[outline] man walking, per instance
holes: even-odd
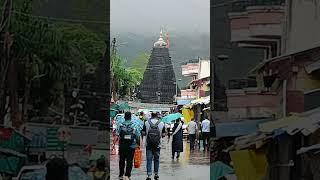
[[[138,132],[138,130],[134,128],[133,124],[131,121],[131,116],[132,116],[131,112],[126,112],[124,116],[125,121],[117,127],[117,134],[120,139],[119,144],[119,154],[120,158],[119,163],[119,172],[120,170],[119,178],[120,180],[124,179],[124,174],[127,179],[130,179],[133,163],[134,154],[137,143],[139,144],[140,142],[140,132]],[[124,172],[125,168],[127,170]]]
[[[165,137],[165,127],[164,123],[159,121],[157,113],[152,113],[151,115],[151,119],[147,120],[144,125],[142,132],[146,135],[146,147],[147,167],[147,176],[148,176],[146,180],[151,180],[152,172],[152,159],[154,162],[154,178],[155,180],[159,179],[159,175],[158,174],[159,170],[159,166],[160,160],[159,162],[161,143],[161,138]]]
[[[203,141],[204,150],[206,150],[206,147],[209,151],[209,147],[210,131],[210,122],[207,117],[206,115],[205,117],[201,124],[201,129]]]
[[[190,151],[194,151],[194,147],[196,138],[196,133],[198,129],[197,123],[193,121],[195,120],[193,118],[189,124],[188,124],[187,128],[189,136],[190,146]]]

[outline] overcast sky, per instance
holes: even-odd
[[[165,28],[170,32],[210,32],[210,0],[111,0],[111,32],[114,33],[123,32],[158,33],[161,27]]]

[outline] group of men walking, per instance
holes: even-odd
[[[190,151],[194,151],[195,150],[196,140],[199,133],[197,132],[199,131],[198,124],[192,119],[190,123],[189,123],[187,127],[189,140],[190,142]],[[201,133],[200,131],[203,141],[204,150],[205,150],[209,149],[209,145],[208,147],[210,136],[210,122],[208,118],[206,117],[205,116],[200,125],[201,127]]]
[[[117,126],[116,133],[119,140],[119,180],[125,179],[130,180],[132,168],[133,168],[133,162],[135,150],[141,143],[140,136],[145,137],[146,157],[147,162],[146,166],[147,172],[147,176],[146,180],[151,180],[153,174],[155,180],[159,180],[160,149],[161,151],[161,139],[166,136],[166,131],[165,124],[161,122],[159,117],[157,113],[151,113],[151,117],[149,119],[145,119],[143,127],[141,131],[136,128],[135,127],[131,120],[132,116],[131,112],[126,112],[124,116],[125,121]],[[172,159],[174,159],[177,152],[176,158],[178,159],[181,152],[183,152],[183,122],[180,118],[175,121],[172,131]],[[193,151],[194,149],[197,131],[198,131],[198,127],[197,122],[191,121],[187,127],[190,143],[190,150]],[[210,136],[210,121],[205,118],[201,124],[201,131],[204,138],[204,148],[208,144],[208,140]]]

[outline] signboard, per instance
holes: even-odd
[[[50,151],[61,151],[65,149],[66,143],[62,142],[64,141],[59,140],[58,135],[58,128],[56,127],[51,127],[47,129],[47,150]]]

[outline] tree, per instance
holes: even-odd
[[[97,65],[103,54],[105,49],[105,44],[103,40],[95,33],[94,33],[87,28],[81,24],[60,23],[55,25],[58,31],[61,32],[64,41],[75,47],[79,48],[77,49],[80,54],[77,56],[79,57],[78,62],[80,59],[84,63],[90,63],[96,65]]]
[[[118,55],[114,55],[112,59],[113,64],[112,69],[114,76],[113,91],[114,95],[116,93],[120,95],[123,98],[129,95],[130,96],[132,92],[141,82],[143,78],[143,75],[138,69],[134,68],[125,68],[125,59],[124,59]]]
[[[137,58],[133,60],[132,65],[131,67],[136,69],[137,70],[143,75],[145,70],[146,70],[147,65],[149,61],[150,56],[151,55],[147,53],[144,53],[140,54]]]
[[[140,85],[141,82],[143,78],[143,74],[138,70],[133,68],[128,68],[130,69],[126,69],[126,72],[123,81],[124,82],[122,87],[121,88],[122,96],[126,96],[128,95],[130,96],[133,91],[134,90],[135,90],[138,85]]]
[[[8,75],[11,79],[6,78],[5,82],[10,91],[7,95],[11,98],[10,103],[11,113],[15,113],[18,108],[17,99],[22,99],[22,107],[23,115],[20,120],[27,120],[27,105],[31,104],[35,107],[41,108],[44,115],[48,115],[47,110],[50,105],[59,102],[64,101],[64,88],[69,88],[74,76],[79,77],[83,64],[90,63],[96,64],[102,56],[104,45],[103,41],[95,34],[90,31],[80,24],[54,23],[46,19],[32,15],[33,9],[39,1],[14,1],[13,7],[14,11],[12,11],[8,29],[9,35],[14,33],[14,38],[11,38],[10,52],[10,70],[8,70]],[[0,104],[4,104],[7,98],[0,98]],[[23,89],[22,93],[18,93],[18,89]],[[3,119],[3,113],[0,113],[0,119]],[[32,98],[28,98],[31,94]]]

